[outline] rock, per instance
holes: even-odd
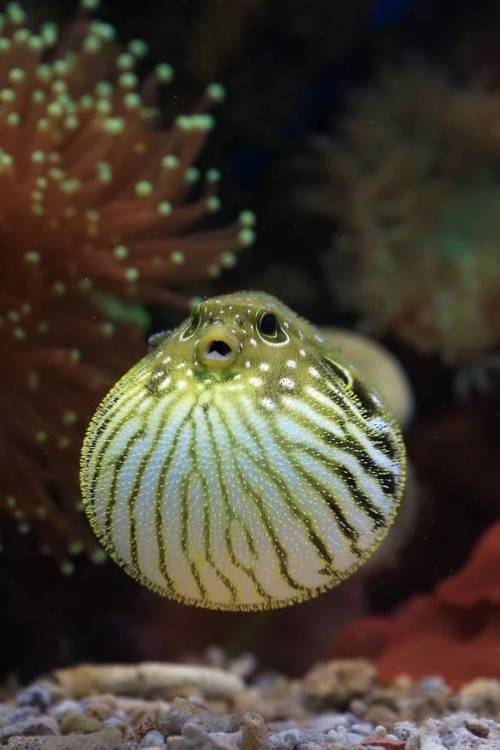
[[[192,721],[194,719],[202,725],[211,718],[211,714],[204,708],[188,700],[181,698],[177,698],[174,702],[165,719],[162,723],[162,729],[169,735],[180,735],[185,724]]]
[[[376,677],[376,670],[370,663],[364,660],[338,660],[321,664],[315,667],[305,676],[303,685],[306,701],[315,706],[323,707],[332,706],[347,707],[350,701],[355,698],[364,695],[374,684]]]
[[[4,704],[0,706],[0,715],[1,727],[21,722],[39,716],[39,709],[29,706],[18,707]]]
[[[98,719],[79,712],[69,712],[59,717],[59,723],[60,729],[63,734],[78,733],[86,734],[98,731],[103,728],[102,722]]]
[[[363,660],[346,660],[317,665],[303,680],[286,678],[275,674],[261,674],[229,700],[201,697],[198,689],[190,699],[178,697],[171,703],[156,698],[119,696],[113,693],[96,692],[76,700],[68,699],[61,688],[48,689],[49,703],[37,683],[19,694],[17,698],[0,700],[0,744],[8,750],[500,750],[500,720],[484,716],[500,713],[500,683],[495,680],[478,679],[455,693],[438,675],[416,682],[401,678],[384,685],[375,682],[375,670]]]
[[[118,729],[106,729],[89,735],[83,734],[74,734],[65,736],[51,737],[12,737],[7,745],[7,750],[122,750],[123,746],[122,735]]]
[[[217,715],[212,713],[205,707],[183,698],[178,698],[173,703],[171,708],[166,717],[159,725],[164,733],[170,735],[176,735],[181,734],[186,724],[200,727],[207,732],[232,732],[239,728],[241,721],[234,714]]]
[[[465,726],[468,730],[470,732],[476,736],[482,738],[487,738],[489,734],[489,728],[487,724],[483,721],[476,719],[471,718],[465,720]]]
[[[51,704],[51,696],[46,687],[37,684],[33,684],[21,691],[16,698],[16,704],[20,707],[33,707],[42,710],[46,709]]]
[[[241,732],[209,732],[195,724],[186,724],[182,732],[182,740],[186,743],[185,747],[202,750],[239,750],[241,739]]]
[[[399,739],[406,741],[408,740],[416,734],[416,727],[412,722],[408,721],[402,721],[400,722],[396,722],[393,729],[395,736]]]
[[[459,707],[465,710],[493,716],[498,716],[500,713],[500,681],[492,679],[479,678],[465,685],[460,691],[458,697]]]
[[[128,731],[129,725],[127,719],[114,716],[102,721],[103,727],[109,727],[118,728],[124,735]]]
[[[126,696],[149,697],[156,696],[165,698],[191,695],[198,692],[207,697],[229,699],[243,689],[243,682],[238,676],[218,669],[208,667],[147,662],[136,665],[87,665],[55,671],[54,676],[60,686],[75,697],[98,692],[108,692]]]
[[[239,750],[241,742],[241,732],[225,733],[209,733],[202,727],[195,724],[187,723],[183,728],[182,735],[167,738],[167,750]]]
[[[87,698],[83,699],[81,703],[83,712],[103,722],[114,716],[125,716],[133,711],[133,707],[128,705],[130,700],[134,705],[138,702],[142,705],[141,714],[144,707],[144,702],[136,699],[129,699],[107,694],[103,695],[92,695]],[[122,701],[126,701],[127,709],[122,705]]]
[[[269,738],[268,730],[263,719],[259,714],[253,713],[248,713],[243,716],[241,750],[269,750],[271,747],[271,742]]]
[[[3,742],[14,736],[36,736],[49,735],[53,736],[59,734],[59,726],[57,722],[53,717],[46,716],[33,717],[7,725],[0,732],[0,740]]]
[[[299,747],[306,737],[304,733],[298,729],[291,728],[280,732],[275,732],[271,734],[270,739],[273,750],[293,750],[298,747]],[[320,736],[316,733],[313,736],[317,738]]]
[[[401,740],[395,739],[383,738],[385,739],[372,738],[368,738],[362,742],[363,747],[376,748],[379,750],[405,750],[406,746],[406,742]]]
[[[119,717],[127,717],[130,722],[134,725],[145,717],[149,720],[160,721],[164,721],[168,715],[172,704],[159,700],[149,701],[142,699],[108,696],[108,700],[106,706],[104,703],[104,695],[99,702],[98,697],[86,700],[87,709],[91,711],[93,715],[105,721],[112,716]]]
[[[291,681],[281,677],[264,684],[247,689],[238,694],[233,701],[234,710],[243,713],[258,713],[267,722],[283,719],[292,719],[299,720],[307,715],[307,711],[303,703],[303,692],[301,683],[297,680]]]
[[[254,654],[244,653],[229,664],[229,671],[244,680],[250,676],[255,670],[257,665],[257,661]]]
[[[397,710],[396,708],[392,708],[388,705],[381,703],[374,703],[366,708],[364,715],[365,720],[377,725],[382,724],[388,725],[394,723],[398,717]]]
[[[213,750],[213,745],[207,732],[202,727],[188,723],[183,727],[182,736],[178,738],[179,742],[177,746],[176,750]],[[171,746],[171,737],[167,742],[167,748],[174,750]]]
[[[51,712],[53,715],[58,716],[68,712],[77,713],[83,713],[83,709],[82,704],[78,702],[73,700],[63,700],[53,706]]]
[[[143,737],[138,746],[139,750],[155,750],[158,748],[165,748],[165,740],[163,734],[156,730],[149,730]]]
[[[450,691],[442,677],[433,675],[435,676],[429,676],[423,679],[418,683],[418,687],[423,691],[427,693],[446,693]]]

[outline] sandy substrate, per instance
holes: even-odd
[[[379,685],[374,667],[364,661],[337,661],[317,665],[301,680],[290,680],[279,675],[256,674],[251,656],[227,665],[220,656],[220,667],[150,663],[136,665],[82,666],[56,672],[12,694],[6,693],[0,707],[0,746],[13,750],[313,750],[320,748],[346,750],[500,750],[500,681],[478,679],[453,692],[438,676],[416,683],[402,677],[388,687]]]

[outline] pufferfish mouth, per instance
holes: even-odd
[[[216,370],[225,369],[233,365],[235,361],[240,347],[240,343],[237,337],[223,324],[216,324],[211,327],[200,340],[197,346],[196,356],[197,364],[204,368],[211,370]]]
[[[230,346],[226,342],[222,340],[213,340],[208,346],[206,355],[208,359],[219,360],[223,360],[227,359],[230,355],[232,350]]]

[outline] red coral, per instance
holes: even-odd
[[[500,637],[500,521],[485,533],[464,568],[438,585],[432,595],[413,597],[390,617],[369,617],[349,627],[342,638],[339,653],[345,656],[363,655],[373,659],[383,680],[389,680],[402,673],[418,679],[432,674],[440,674],[454,687],[477,677],[497,677],[500,673],[500,650],[498,646]]]
[[[171,80],[172,68],[162,63],[140,88],[133,67],[148,48],[136,39],[125,52],[115,48],[113,26],[88,19],[83,11],[58,45],[55,24],[44,24],[36,35],[25,28],[25,13],[18,3],[10,3],[1,18],[0,59],[0,352],[3,362],[0,396],[0,509],[14,517],[20,533],[44,524],[40,546],[46,551],[77,550],[94,544],[80,515],[77,473],[79,448],[85,424],[104,391],[141,352],[139,330],[131,324],[114,324],[104,313],[110,294],[123,305],[152,301],[190,305],[180,288],[234,263],[233,252],[253,242],[252,213],[243,211],[238,222],[221,229],[191,229],[218,208],[216,170],[210,170],[194,201],[187,199],[199,172],[192,165],[214,121],[204,108],[224,96],[221,86],[213,84],[193,114],[179,116],[170,129],[160,129],[153,104],[156,84]],[[96,0],[82,0],[82,7],[96,7]]]
[[[455,575],[443,581],[437,588],[437,596],[440,601],[455,606],[465,608],[491,604],[496,606],[500,605],[500,522],[490,528],[483,536],[480,542],[475,548],[467,565]]]

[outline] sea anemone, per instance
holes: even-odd
[[[4,363],[0,401],[2,420],[0,431],[0,472],[2,515],[14,518],[16,530],[23,535],[35,531],[39,550],[44,554],[53,553],[59,557],[64,571],[71,571],[72,565],[64,553],[77,553],[85,548],[97,561],[103,556],[90,537],[80,511],[80,504],[75,477],[82,431],[86,420],[102,393],[127,366],[130,357],[141,350],[139,329],[126,324],[115,324],[98,314],[87,301],[73,298],[66,300],[46,297],[41,304],[24,303],[12,306],[2,318],[0,332],[0,352]]]
[[[253,214],[244,211],[236,222],[222,229],[193,228],[220,207],[216,191],[219,174],[213,168],[205,174],[205,188],[193,188],[200,172],[192,165],[214,121],[205,109],[225,96],[220,84],[211,84],[192,114],[178,116],[170,129],[162,129],[154,104],[157,85],[172,80],[172,67],[161,63],[140,85],[134,68],[147,51],[144,41],[133,40],[126,51],[117,48],[113,26],[86,17],[98,4],[93,0],[83,0],[81,12],[59,40],[56,24],[45,23],[35,35],[26,26],[26,13],[18,3],[9,3],[0,19],[0,247],[0,350],[2,357],[0,452],[0,503],[6,530],[12,518],[22,535],[34,531],[40,550],[57,554],[66,573],[73,568],[66,554],[95,548],[80,514],[77,472],[81,431],[104,390],[139,354],[143,302],[189,305],[189,300],[180,289],[235,263],[235,252],[253,242]]]
[[[497,93],[475,85],[453,81],[443,72],[417,61],[389,71],[353,98],[340,131],[335,136],[316,139],[315,186],[302,198],[309,208],[331,218],[335,222],[336,242],[325,258],[327,273],[333,292],[347,307],[358,312],[367,331],[393,335],[423,352],[435,353],[454,366],[478,366],[500,342],[500,211],[500,183],[497,172],[500,155],[500,98]]]
[[[498,643],[500,628],[500,585],[498,575],[498,567],[500,560],[500,522],[485,531],[464,567],[456,573],[440,582],[431,594],[413,596],[389,616],[371,616],[355,622],[346,628],[335,651],[336,655],[349,656],[365,656],[373,660],[383,681],[389,681],[403,673],[414,679],[420,679],[431,674],[441,674],[452,686],[459,686],[477,677],[498,677],[500,666]]]

